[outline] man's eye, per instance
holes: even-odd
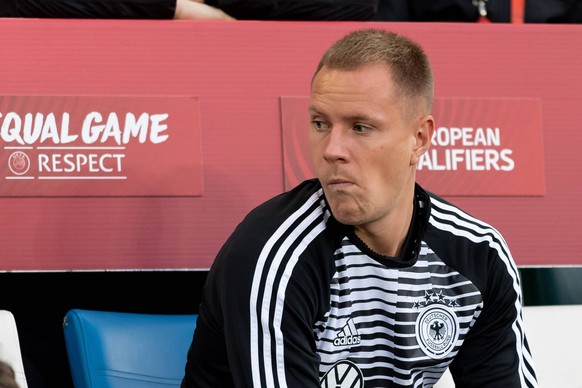
[[[327,126],[323,121],[313,120],[312,123],[313,127],[317,130],[324,130],[328,127]]]
[[[353,129],[354,129],[355,132],[360,133],[364,133],[368,131],[369,129],[368,127],[361,125],[354,125]]]

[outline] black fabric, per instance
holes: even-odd
[[[380,21],[411,21],[411,13],[410,8],[409,1],[395,0],[379,0],[378,4],[378,8],[373,20]]]
[[[431,1],[421,0],[379,0],[378,9],[373,20],[384,21],[447,22],[475,22],[480,18],[478,7],[472,0],[435,0]],[[487,18],[493,22],[507,23],[511,21],[511,7],[510,0],[487,0],[485,4],[487,12]]]
[[[241,20],[283,20],[294,21],[368,21],[374,19],[378,6],[378,0],[255,0],[208,0],[207,4],[218,8],[235,18]]]
[[[0,15],[4,17],[45,18],[100,19],[173,19],[177,0],[0,0],[1,9]]]
[[[560,23],[564,24],[573,23],[582,23],[582,0],[525,0],[524,23]]]
[[[15,15],[16,11],[16,1],[19,1],[17,0],[0,0],[0,17],[12,17]]]

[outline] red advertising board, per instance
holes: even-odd
[[[0,19],[0,43],[3,53],[0,76],[0,271],[208,270],[225,239],[252,208],[289,187],[291,177],[289,168],[308,174],[299,137],[289,139],[282,125],[289,117],[281,98],[309,96],[310,79],[324,50],[345,33],[363,27],[385,28],[407,35],[424,46],[434,67],[436,104],[434,114],[438,130],[433,149],[419,171],[419,182],[497,228],[504,236],[519,266],[582,264],[582,201],[582,167],[575,124],[582,121],[582,57],[582,25],[530,25],[526,24],[323,22],[112,20]],[[18,118],[32,120],[39,111],[45,118],[36,137],[32,121],[28,134],[14,130]],[[148,129],[144,143],[125,130],[128,118],[131,127],[143,117],[148,117]],[[308,115],[292,114],[298,127]]]
[[[0,96],[0,176],[4,181],[0,186],[0,196],[200,196],[203,192],[201,146],[198,99],[194,97],[176,97],[170,96],[150,97],[70,96]]]

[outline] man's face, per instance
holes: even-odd
[[[419,133],[421,127],[427,123],[426,118],[406,113],[405,104],[411,104],[413,99],[399,99],[388,66],[377,64],[352,71],[339,70],[323,67],[313,80],[310,98],[310,118],[311,124],[308,137],[311,155],[316,174],[320,181],[335,218],[345,224],[361,226],[388,219],[393,210],[402,206],[412,206],[416,163],[428,145]],[[430,129],[428,136],[432,134],[432,116],[428,122]]]

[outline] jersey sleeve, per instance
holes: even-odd
[[[467,334],[461,341],[460,348],[448,368],[457,386],[486,388],[509,387],[537,387],[537,381],[533,362],[524,331],[522,319],[522,291],[517,267],[505,239],[493,226],[472,216],[438,196],[431,194],[431,207],[430,226],[427,231],[430,246],[449,267],[468,279],[468,285],[476,289],[470,296],[476,304],[472,315]]]
[[[462,347],[450,366],[451,373],[457,386],[470,387],[537,387],[536,378],[531,355],[527,343],[522,320],[522,299],[518,272],[506,246],[507,257],[499,257],[495,251],[491,251],[488,262],[487,275],[480,278],[486,281],[484,288],[483,308],[473,327],[469,332]]]

